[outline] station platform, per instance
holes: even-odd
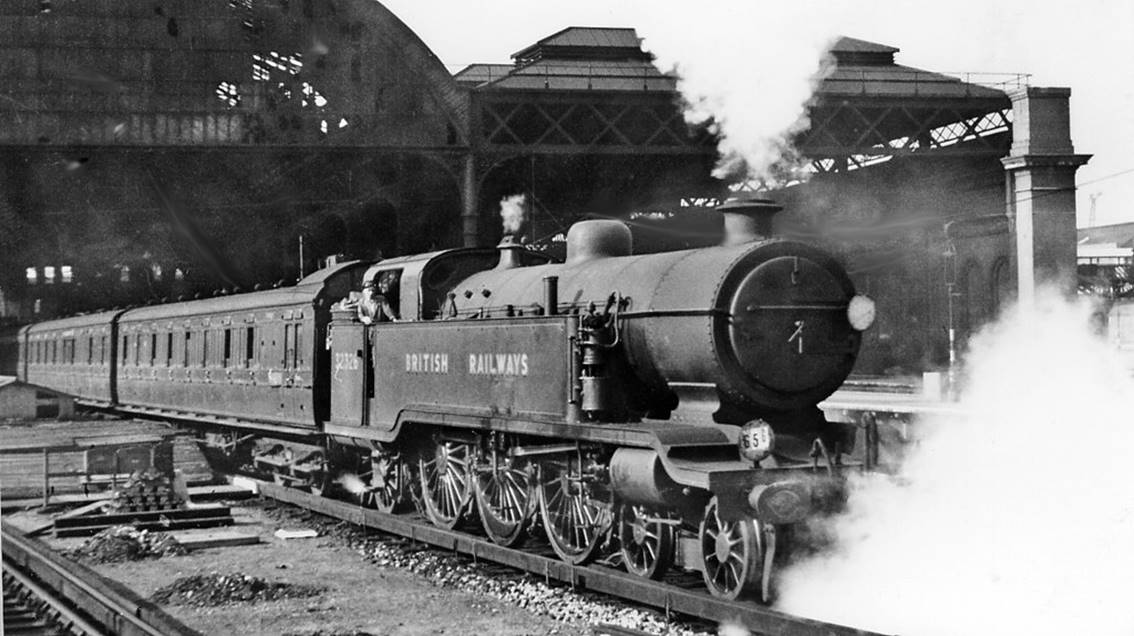
[[[964,409],[950,394],[942,373],[927,373],[922,376],[852,377],[841,387],[818,405],[829,421],[860,425],[868,414],[871,418],[911,423],[920,418],[944,416],[949,417],[964,415]]]
[[[180,470],[189,482],[211,479],[211,471],[193,439],[170,426],[156,422],[107,418],[103,419],[45,419],[10,422],[0,426],[0,498],[11,499],[42,496],[46,478],[50,495],[74,495],[105,486],[96,479],[105,470],[95,467],[114,463],[114,453],[120,449],[151,447],[165,443],[171,447],[173,468]],[[123,472],[129,472],[131,465],[127,462],[119,466]]]

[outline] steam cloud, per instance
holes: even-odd
[[[642,30],[645,47],[657,56],[658,68],[675,70],[680,77],[679,88],[686,102],[686,119],[697,124],[712,118],[715,131],[720,135],[719,160],[713,175],[719,178],[748,178],[774,180],[805,177],[799,169],[804,162],[791,144],[792,136],[810,127],[806,106],[812,101],[817,85],[831,69],[826,53],[837,36],[834,20],[819,21],[808,5],[769,5],[765,3],[729,4],[727,20],[714,19],[710,23],[682,22],[681,29],[673,29],[672,16],[646,16]]]
[[[971,416],[931,422],[902,468],[902,484],[881,477],[859,479],[854,485],[848,512],[834,522],[835,550],[787,569],[782,582],[780,607],[786,611],[879,631],[912,634],[1134,634],[1134,615],[1129,610],[1129,591],[1134,588],[1134,493],[1127,461],[1134,437],[1129,415],[1134,399],[1134,382],[1118,357],[1102,340],[1088,333],[1088,309],[1045,295],[1029,310],[1018,309],[974,338],[967,364],[969,382],[960,402]]]
[[[503,231],[505,235],[517,235],[522,227],[526,218],[526,195],[521,194],[504,197],[500,203],[500,215],[502,219]]]
[[[368,489],[365,483],[356,475],[349,473],[344,473],[335,480],[348,492],[355,495],[363,493]]]

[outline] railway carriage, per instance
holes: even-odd
[[[367,263],[349,263],[311,275],[294,287],[44,323],[21,333],[21,353],[30,380],[130,412],[190,422],[203,434],[205,449],[293,486],[319,492],[338,481],[361,503],[392,514],[413,506],[444,528],[480,526],[495,543],[516,547],[539,530],[562,559],[579,565],[613,552],[636,575],[659,579],[674,565],[701,572],[709,590],[718,597],[768,596],[782,530],[841,504],[843,468],[852,462],[853,432],[826,421],[815,406],[846,378],[874,311],[869,299],[856,295],[847,274],[831,257],[813,247],[766,236],[774,206],[742,204],[724,207],[727,243],[718,247],[634,256],[627,227],[615,221],[588,221],[571,227],[564,264],[507,242],[496,248],[463,248]]]
[[[121,312],[112,311],[68,318],[30,325],[20,331],[21,362],[18,373],[20,379],[29,383],[45,386],[70,394],[86,402],[101,406],[112,405],[116,399],[115,380],[112,369],[115,352],[116,321]]]
[[[119,335],[117,373],[119,409],[143,413],[156,413],[205,422],[223,422],[248,428],[263,428],[280,432],[315,430],[327,417],[329,402],[324,371],[328,365],[324,342],[331,305],[357,287],[366,264],[353,262],[312,274],[293,287],[180,303],[134,309],[122,315],[118,323]]]

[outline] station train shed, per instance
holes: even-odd
[[[767,192],[786,207],[777,224],[782,233],[824,243],[842,252],[860,289],[878,299],[880,320],[862,349],[861,373],[910,372],[940,368],[963,345],[964,337],[1018,293],[1029,295],[1038,277],[1073,286],[1075,262],[1075,170],[1090,157],[1076,153],[1070,137],[1069,89],[1028,86],[1026,76],[956,76],[902,66],[895,47],[845,37],[832,48],[835,68],[820,84],[810,113],[811,127],[795,140],[813,174],[805,183],[724,183],[711,177],[717,150],[710,131],[685,124],[674,76],[656,67],[632,28],[567,27],[515,53],[510,64],[474,64],[453,74],[400,19],[374,0],[157,0],[16,0],[0,5],[0,218],[11,230],[0,237],[0,315],[23,323],[66,313],[295,280],[329,254],[368,258],[498,241],[500,198],[525,193],[533,209],[524,235],[539,240],[561,232],[574,220],[595,214],[627,218],[637,210],[698,205],[744,190]]]

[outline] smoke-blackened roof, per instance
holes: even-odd
[[[661,72],[654,66],[651,54],[641,49],[641,40],[634,28],[568,27],[537,42],[513,55],[514,65],[486,64],[470,65],[456,74],[455,79],[463,85],[495,90],[561,90],[648,91],[676,91],[676,78]]]
[[[1004,91],[990,85],[1003,84],[1008,80],[1019,82],[1020,77],[971,74],[962,77],[895,64],[895,54],[901,50],[891,46],[845,36],[835,41],[830,48],[835,68],[821,83],[818,92],[820,96],[860,96],[866,98],[946,98],[1006,100]]]
[[[572,26],[544,38],[514,54],[513,58],[519,63],[547,58],[562,57],[610,58],[615,57],[638,59],[649,59],[649,54],[641,50],[641,41],[634,28],[583,27]]]

